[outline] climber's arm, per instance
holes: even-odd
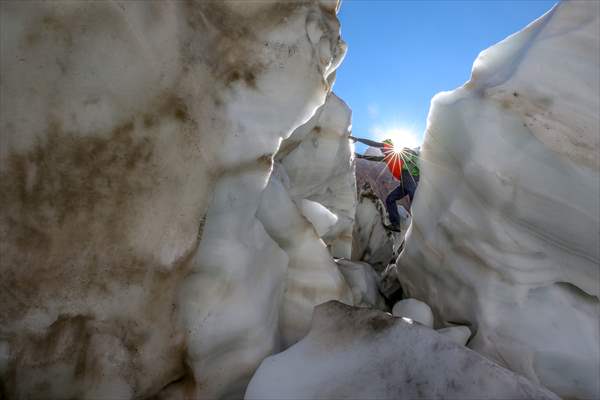
[[[379,148],[383,148],[384,146],[384,144],[382,143],[367,139],[362,138],[358,138],[351,136],[348,138],[356,142],[357,141],[369,146]]]
[[[356,153],[355,152],[355,157],[365,159],[371,161],[384,161],[384,157],[382,156],[375,156],[363,155]]]

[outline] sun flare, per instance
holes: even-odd
[[[420,146],[421,143],[417,135],[410,129],[397,127],[382,129],[375,129],[375,133],[378,139],[382,140],[387,139],[391,139],[394,145],[394,151],[399,154],[402,150],[402,148],[409,148],[413,149]]]

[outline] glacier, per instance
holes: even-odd
[[[565,1],[521,31],[479,54],[466,85],[433,98],[422,152],[421,181],[409,216],[407,202],[400,202],[401,232],[389,232],[382,199],[397,185],[383,164],[353,157],[351,108],[331,90],[348,47],[340,37],[338,0],[278,1],[226,1],[0,2],[0,398],[159,398],[438,398],[600,398],[600,228],[600,3]]]

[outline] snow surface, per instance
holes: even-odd
[[[477,332],[468,345],[488,357],[567,398],[600,398],[600,302],[600,147],[600,2],[569,2],[562,3],[520,32],[481,53],[474,64],[471,80],[456,91],[439,94],[433,99],[422,154],[422,176],[412,209],[414,219],[408,233],[404,251],[398,261],[398,274],[406,295],[424,300],[432,307],[440,326],[469,323]]]
[[[337,302],[329,302],[315,308],[315,312],[310,333],[298,343],[285,351],[265,359],[249,384],[245,399],[427,399],[436,398],[459,399],[558,399],[553,393],[494,363],[475,352],[458,344],[429,328],[415,324],[410,324],[381,311],[350,307]]]

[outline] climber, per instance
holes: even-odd
[[[355,154],[356,157],[374,161],[385,161],[387,166],[394,178],[400,181],[400,185],[395,189],[389,193],[385,201],[386,210],[387,210],[391,226],[389,228],[393,230],[399,230],[400,223],[400,219],[397,208],[396,202],[408,194],[411,206],[419,178],[420,173],[418,165],[418,154],[414,150],[407,148],[395,149],[391,139],[387,139],[382,142],[378,142],[367,139],[348,136],[354,142],[359,142],[369,146],[381,149],[383,156],[371,156]]]

